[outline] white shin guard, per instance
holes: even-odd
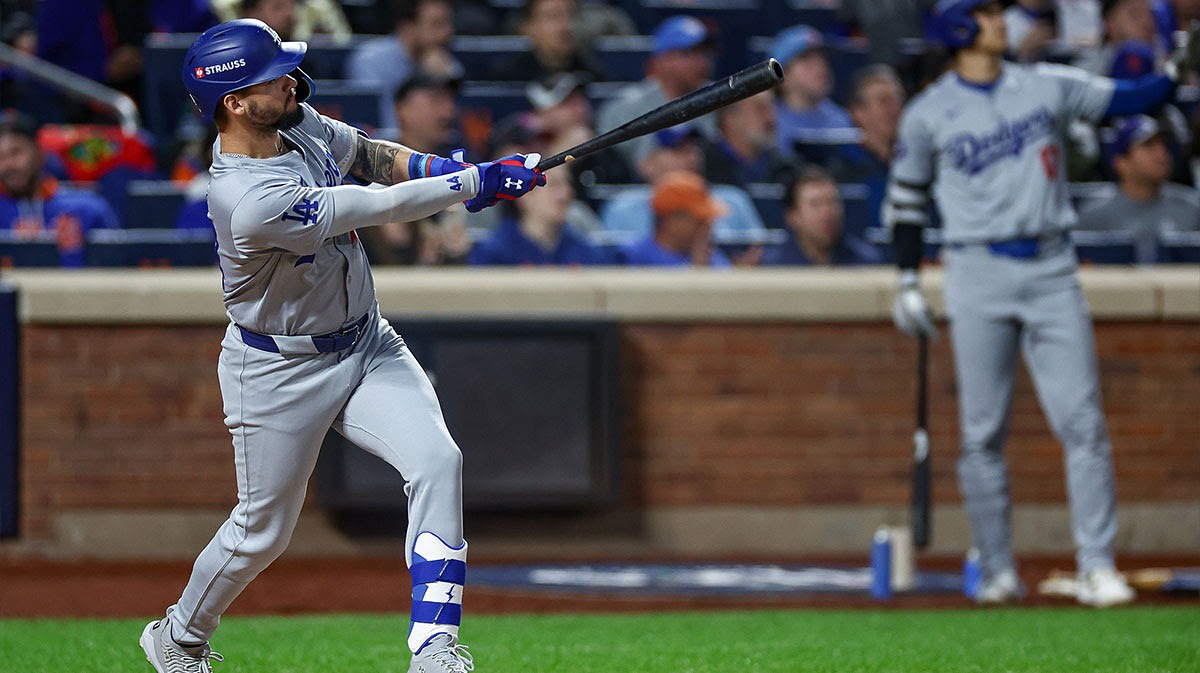
[[[450,547],[436,534],[426,531],[417,535],[412,556],[413,561],[410,571],[413,587],[411,621],[408,642],[411,651],[416,654],[435,634],[446,633],[457,639],[461,619],[463,590],[465,581],[467,544],[464,540],[459,548]]]

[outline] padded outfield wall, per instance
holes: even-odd
[[[889,319],[894,270],[669,272],[614,270],[384,270],[375,271],[383,310],[401,328],[406,317],[524,321],[605,320],[618,324],[620,440],[616,499],[572,508],[472,513],[467,534],[477,558],[506,556],[753,555],[862,554],[878,524],[902,522],[907,515],[916,343],[894,331]],[[234,474],[215,371],[224,322],[216,270],[195,271],[19,272],[6,276],[20,287],[21,401],[20,536],[0,542],[0,555],[123,558],[191,558],[235,504]],[[1118,551],[1133,553],[1200,553],[1200,268],[1086,268],[1081,274],[1096,323],[1104,401],[1114,446],[1121,521]],[[1027,554],[1069,554],[1071,546],[1060,450],[1039,410],[1028,375],[1020,371],[1009,446],[1018,551]],[[956,402],[948,339],[932,343],[931,420],[935,488],[934,553],[959,554],[969,541],[954,478]],[[358,537],[318,505],[313,491],[288,556],[345,556],[389,548],[387,539]],[[939,306],[940,273],[925,274],[931,296]],[[463,446],[466,460],[486,447]]]

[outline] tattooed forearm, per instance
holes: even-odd
[[[394,143],[368,139],[360,136],[357,140],[356,157],[350,169],[350,175],[362,180],[381,184],[390,185],[407,178],[407,163],[411,150]]]

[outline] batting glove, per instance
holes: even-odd
[[[936,338],[937,334],[932,313],[918,283],[918,273],[913,270],[903,270],[901,274],[901,283],[893,307],[893,318],[896,326],[903,332],[913,337],[924,336]]]
[[[518,198],[536,187],[547,184],[545,175],[536,168],[541,159],[540,154],[533,153],[526,155],[514,154],[492,162],[478,163],[480,178],[480,189],[477,196],[464,202],[469,212],[478,212],[497,203],[500,199],[511,200]]]

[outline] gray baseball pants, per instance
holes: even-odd
[[[357,344],[341,352],[281,355],[246,346],[237,327],[231,324],[223,341],[218,371],[227,425],[232,432],[239,503],[196,560],[189,581],[172,614],[174,638],[185,642],[207,641],[217,628],[220,617],[240,592],[288,546],[323,439],[331,426],[360,447],[390,463],[405,479],[408,498],[407,565],[411,565],[413,544],[418,533],[429,530],[453,546],[463,543],[461,471],[462,455],[448,432],[432,385],[414,357],[376,307]]]
[[[1075,253],[1068,241],[1053,240],[1033,258],[1014,258],[997,254],[980,244],[945,249],[944,296],[950,323],[960,405],[961,453],[958,465],[958,480],[985,577],[1015,566],[1011,537],[1011,510],[1007,466],[1003,450],[1008,432],[1017,353],[1020,349],[1053,432],[1064,447],[1066,475],[1078,569],[1082,573],[1114,564],[1112,548],[1117,527],[1111,446],[1102,410],[1094,338],[1087,305],[1077,278]]]

